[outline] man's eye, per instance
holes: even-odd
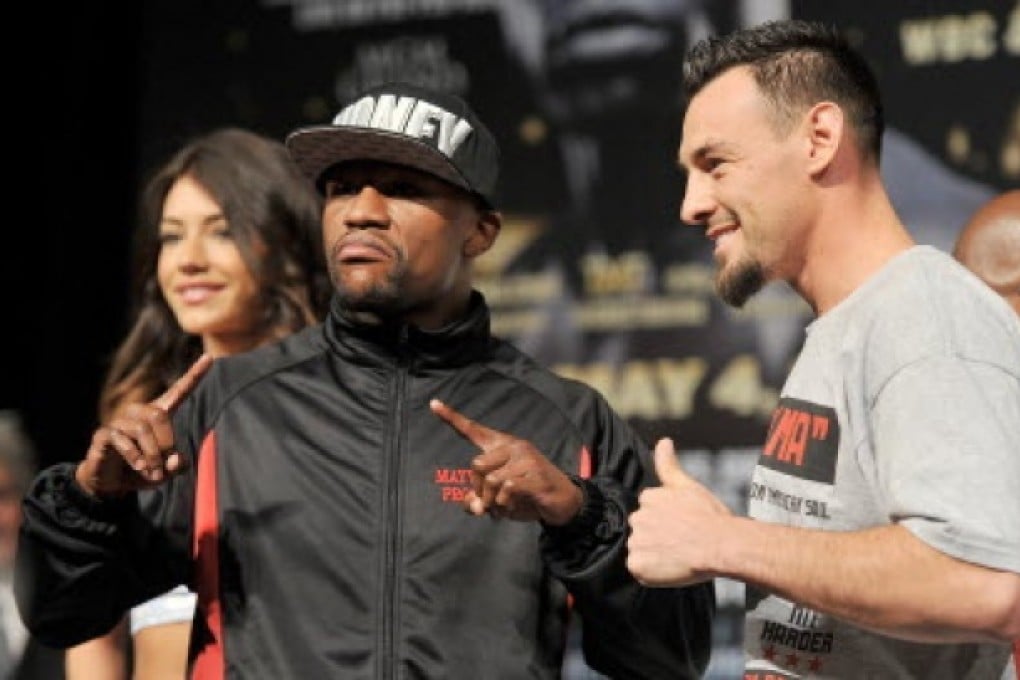
[[[182,239],[182,235],[174,233],[164,232],[159,234],[158,241],[160,245],[164,245],[178,241]]]
[[[394,181],[387,184],[381,188],[382,193],[388,196],[402,198],[412,198],[421,196],[423,193],[419,187],[412,183],[404,181]]]
[[[325,196],[329,198],[340,196],[349,196],[357,193],[357,186],[351,182],[339,180],[327,180],[325,183]]]
[[[365,186],[372,186],[381,194],[389,197],[400,198],[418,198],[425,195],[425,191],[416,183],[404,180],[357,182],[345,180],[326,180],[324,184],[326,198],[357,196]]]

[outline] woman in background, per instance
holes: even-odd
[[[282,144],[239,128],[223,128],[194,139],[174,154],[153,176],[141,194],[141,218],[135,235],[133,263],[135,310],[130,331],[117,349],[99,397],[99,422],[107,422],[127,404],[148,401],[159,395],[204,352],[218,357],[254,349],[315,323],[324,316],[331,289],[321,248],[321,200],[311,183],[294,166]],[[67,680],[126,680],[131,658],[134,680],[180,679],[186,676],[188,644],[196,597],[183,586],[138,606],[110,633],[67,650],[66,661]],[[126,643],[128,623],[133,644]]]

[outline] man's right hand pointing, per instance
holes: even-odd
[[[157,486],[183,468],[181,456],[174,450],[174,436],[170,415],[198,383],[213,361],[212,356],[203,354],[167,391],[149,403],[132,404],[124,408],[108,423],[99,427],[94,433],[85,458],[76,468],[76,481],[90,495],[103,497],[118,496],[130,491]]]
[[[489,514],[493,516],[521,521],[541,520],[552,526],[566,525],[580,510],[583,500],[582,492],[561,469],[557,467],[530,442],[483,425],[467,417],[437,399],[432,399],[430,409],[480,451],[471,461],[472,489],[465,494],[464,508],[473,515]]]

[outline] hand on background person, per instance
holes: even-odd
[[[434,398],[430,403],[432,411],[482,451],[471,461],[471,487],[463,501],[465,510],[477,516],[488,513],[492,516],[524,521],[540,520],[551,526],[563,526],[573,519],[580,510],[583,500],[582,492],[563,471],[552,463],[530,442],[487,427],[470,419]]]
[[[627,545],[628,549],[627,567],[638,582],[652,587],[677,587],[705,581],[717,575],[712,571],[713,560],[717,558],[726,535],[720,521],[732,518],[730,510],[704,486],[688,475],[680,466],[672,439],[664,438],[657,442],[654,453],[655,468],[662,486],[644,489],[639,496],[639,508],[629,516],[631,532]]]
[[[94,432],[88,452],[76,471],[76,481],[89,494],[95,496],[117,496],[130,491],[156,486],[183,469],[183,459],[174,449],[174,434],[169,415],[194,388],[213,362],[211,355],[204,354],[165,392],[151,402],[128,405],[108,423],[100,427]]]

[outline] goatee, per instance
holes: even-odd
[[[716,277],[716,290],[722,300],[733,307],[740,308],[746,303],[748,299],[763,288],[766,282],[766,277],[764,269],[759,263],[752,261],[737,262],[730,270],[724,267],[719,270]]]

